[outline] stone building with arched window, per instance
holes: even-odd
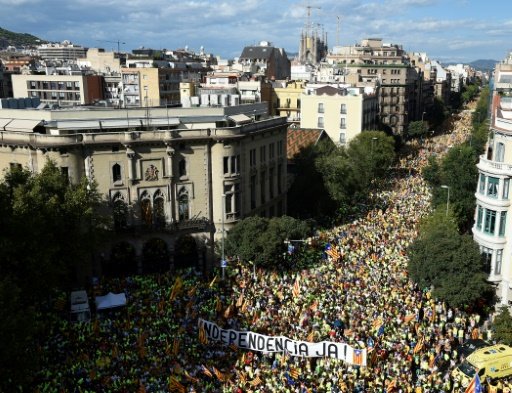
[[[95,183],[107,206],[104,213],[112,216],[113,242],[128,242],[131,247],[129,251],[124,243],[116,249],[115,255],[134,255],[137,260],[143,260],[141,254],[146,242],[156,237],[164,241],[172,261],[176,244],[188,244],[187,249],[197,252],[197,268],[209,271],[213,258],[213,243],[222,237],[222,221],[226,231],[241,219],[249,215],[276,216],[286,213],[286,119],[269,116],[265,102],[232,107],[200,108],[164,108],[160,107],[119,109],[87,107],[60,109],[0,109],[0,170],[8,169],[14,165],[28,168],[34,172],[40,171],[48,158],[55,161],[71,182],[77,183],[83,176]],[[190,247],[190,236],[197,242],[196,247]],[[104,250],[102,258],[108,259],[109,250]],[[187,242],[177,241],[187,235]],[[163,249],[162,242],[152,241]]]

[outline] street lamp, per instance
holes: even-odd
[[[222,229],[221,248],[221,262],[222,276],[222,280],[226,279],[225,278],[225,271],[227,263],[226,264],[225,255],[225,229],[224,225],[225,215],[225,208],[226,194],[222,194],[222,217],[221,225]]]
[[[372,137],[371,144],[371,155],[373,155],[374,145],[375,141],[379,140],[378,139],[377,137]]]
[[[441,185],[440,187],[444,189],[447,189],[447,194],[446,211],[446,215],[448,215],[449,206],[450,194],[450,187],[446,185]]]

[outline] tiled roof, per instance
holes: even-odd
[[[250,46],[244,48],[242,53],[240,57],[240,59],[269,59],[274,49],[274,47],[264,46]]]
[[[310,129],[292,128],[288,128],[287,137],[287,157],[289,160],[294,158],[298,154],[302,148],[312,145],[314,145],[321,139],[322,135],[326,135],[324,129]]]

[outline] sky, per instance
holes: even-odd
[[[480,59],[503,60],[512,48],[512,0],[207,0],[0,0],[0,27],[17,32],[29,33],[46,40],[59,42],[65,40],[88,47],[102,47],[108,50],[117,50],[118,40],[122,52],[138,48],[171,49],[186,48],[197,52],[204,46],[204,52],[230,59],[239,56],[245,46],[255,45],[262,41],[270,41],[273,46],[283,48],[289,53],[298,53],[300,34],[307,24],[308,4],[310,13],[309,26],[327,32],[329,49],[336,45],[352,45],[370,37],[382,38],[385,43],[398,44],[408,51],[426,52],[429,58],[445,63],[465,63]]]

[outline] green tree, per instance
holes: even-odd
[[[407,131],[407,137],[412,138],[422,137],[426,135],[428,130],[428,128],[426,122],[422,121],[414,121],[409,123]]]
[[[512,317],[507,306],[502,306],[498,315],[494,319],[492,326],[493,335],[496,340],[507,345],[512,345]]]
[[[441,126],[446,119],[448,114],[448,110],[445,104],[441,98],[435,96],[433,106],[428,109],[427,116],[432,128],[436,129]]]
[[[469,229],[472,225],[474,213],[475,200],[474,195],[476,189],[478,176],[478,170],[476,167],[476,158],[474,150],[471,146],[465,145],[459,145],[451,148],[443,159],[441,164],[440,183],[450,187],[450,206],[453,211],[460,229],[464,231]],[[446,204],[447,196],[447,189],[437,187],[433,189],[433,200],[434,206],[440,206]]]
[[[332,212],[336,209],[336,205],[327,188],[319,168],[316,162],[324,157],[335,156],[336,146],[330,141],[321,141],[316,145],[309,146],[301,150],[293,159],[293,164],[291,170],[288,176],[293,178],[293,182],[287,194],[287,212],[290,216],[302,219],[308,219],[312,218],[321,223],[326,224],[330,224]]]
[[[2,233],[0,240],[0,306],[2,317],[0,323],[0,335],[2,343],[0,347],[0,392],[5,382],[9,387],[4,391],[11,391],[15,383],[23,386],[31,376],[30,370],[37,361],[37,355],[33,349],[31,341],[39,327],[34,315],[34,308],[50,297],[53,289],[70,287],[75,280],[74,274],[90,257],[93,235],[101,230],[101,221],[96,219],[96,209],[99,203],[99,197],[94,184],[90,184],[85,180],[76,185],[71,185],[53,162],[49,161],[38,175],[23,169],[16,169],[6,174],[0,186],[0,226]],[[19,376],[22,369],[25,377]]]
[[[344,210],[356,202],[357,198],[362,192],[362,185],[357,178],[350,161],[342,147],[331,154],[318,157],[315,163],[316,168],[321,174],[324,186],[332,200],[336,202],[338,209]]]
[[[20,291],[20,290],[10,277],[2,277],[0,280],[0,310],[2,310],[2,319],[0,323],[0,372],[0,392],[5,392],[14,391],[18,386],[23,387],[28,385],[33,372],[36,368],[38,360],[33,341],[38,331],[36,322],[34,309],[33,305],[27,305],[22,299],[27,295]]]
[[[237,257],[246,261],[254,261],[260,266],[269,266],[276,267],[282,259],[282,255],[285,250],[284,240],[289,239],[304,239],[311,233],[312,227],[311,223],[286,216],[269,219],[261,217],[249,217],[239,222],[228,233],[225,240],[225,251],[228,256]]]
[[[433,295],[457,307],[473,304],[478,299],[490,293],[490,286],[486,281],[486,275],[483,271],[483,265],[478,246],[469,235],[459,235],[455,220],[442,209],[438,209],[433,215],[429,217],[421,224],[419,235],[410,248],[410,258],[408,268],[411,279],[422,287],[434,287]]]

